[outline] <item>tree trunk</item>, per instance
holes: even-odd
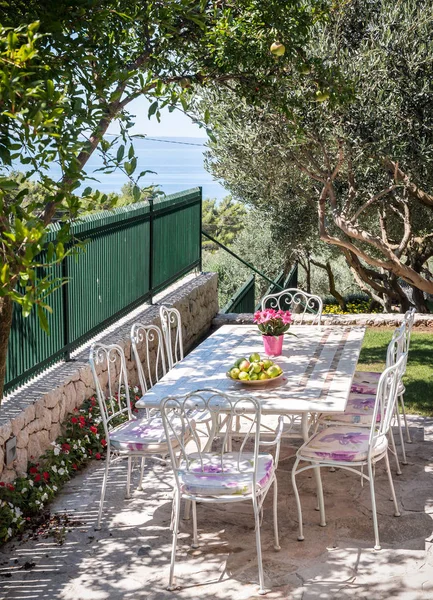
[[[346,310],[346,303],[344,298],[337,290],[335,286],[335,278],[329,260],[324,264],[316,261],[310,258],[310,262],[314,265],[320,268],[325,270],[327,272],[329,288],[330,293],[337,301],[341,309],[344,311]]]
[[[0,297],[0,407],[3,396],[4,384],[6,372],[6,364],[8,344],[12,322],[13,306],[13,302],[9,296]]]

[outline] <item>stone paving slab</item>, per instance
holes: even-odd
[[[257,600],[257,569],[252,508],[247,504],[198,506],[200,548],[191,549],[191,521],[182,521],[176,569],[179,590],[171,593],[166,591],[171,545],[170,519],[172,490],[170,468],[149,462],[146,472],[143,492],[135,491],[131,500],[124,500],[126,475],[125,464],[118,463],[112,466],[102,531],[94,531],[104,464],[95,462],[66,485],[52,507],[52,513],[67,514],[73,524],[55,536],[11,542],[0,551],[0,599],[5,600],[178,600],[204,598],[212,600]],[[432,600],[433,594],[433,419],[410,417],[414,443],[407,446],[409,464],[403,467],[403,475],[394,477],[397,495],[402,502],[402,517],[394,518],[383,464],[377,467],[377,498],[382,551],[373,552],[373,536],[368,485],[361,487],[359,478],[347,472],[322,470],[328,526],[321,529],[315,508],[314,481],[309,471],[299,476],[301,498],[304,510],[305,542],[296,541],[297,527],[295,505],[290,480],[292,460],[282,460],[279,469],[279,511],[281,552],[273,551],[271,497],[266,500],[262,530],[262,540],[266,580],[272,591],[266,596],[271,600]],[[283,446],[282,457],[291,454],[294,448]],[[138,476],[137,469],[133,475],[135,484]]]

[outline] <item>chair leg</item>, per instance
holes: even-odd
[[[397,423],[402,453],[402,464],[406,465],[407,463],[403,433],[401,423],[400,415],[398,409],[397,403],[396,402],[395,408],[395,412],[397,419]]]
[[[191,501],[192,505],[193,527],[193,542],[191,545],[192,548],[198,548],[198,543],[197,522],[197,505],[196,501]]]
[[[392,452],[394,456],[396,464],[396,471],[397,475],[401,475],[402,473],[400,466],[397,450],[395,445],[395,441],[392,429],[390,426],[389,433],[391,443],[392,451]]]
[[[106,457],[105,469],[102,486],[101,493],[100,503],[98,515],[97,526],[96,528],[99,530],[101,529],[101,521],[103,508],[103,504],[105,496],[106,488],[107,484],[109,467],[110,463],[110,453],[108,450]]]
[[[126,499],[130,499],[131,498],[130,489],[131,476],[132,464],[132,457],[128,457],[127,474],[126,493],[125,497]]]
[[[399,509],[397,500],[394,487],[389,460],[388,453],[386,453],[385,456],[385,460],[387,471],[388,478],[391,491],[392,499],[394,503],[395,511],[394,516],[398,517],[401,516]]]
[[[370,461],[368,463],[368,475],[369,479],[372,509],[373,524],[375,540],[375,544],[374,549],[377,550],[381,549],[379,538],[378,523],[377,519],[376,504],[375,493],[374,478],[373,467]]]
[[[274,536],[274,549],[277,551],[281,550],[281,547],[279,543],[278,520],[278,488],[277,479],[275,476],[273,484],[273,514]]]
[[[257,501],[257,498],[254,494],[252,498],[253,507],[255,522],[255,527],[256,543],[258,564],[259,578],[259,589],[258,591],[259,595],[263,595],[270,591],[266,589],[264,585],[264,575],[263,568],[261,547],[260,528],[260,518],[259,509]]]
[[[172,553],[170,566],[169,583],[167,590],[172,591],[176,589],[176,586],[174,582],[174,570],[176,553],[177,539],[179,527],[180,511],[180,494],[176,489],[174,500],[173,499],[175,512],[174,519],[173,532],[172,549]]]
[[[140,492],[143,488],[142,487],[142,483],[144,474],[145,462],[145,457],[143,456],[141,460],[141,464],[140,475],[139,483],[137,488]]]
[[[398,398],[397,405],[399,400],[400,401],[406,432],[406,438],[408,443],[412,443],[412,439],[411,439],[409,427],[405,410],[405,406],[404,401],[403,394],[400,394]]]
[[[320,467],[316,466],[314,469],[316,481],[317,489],[317,495],[319,507],[320,515],[320,526],[325,528],[326,524],[325,510],[324,503],[324,499],[322,482],[321,478]]]
[[[183,520],[188,520],[190,519],[191,505],[192,502],[190,500],[186,500],[185,503]]]
[[[292,487],[294,491],[295,497],[298,513],[298,522],[299,526],[298,541],[303,541],[304,539],[303,531],[302,510],[299,493],[296,482],[296,470],[299,463],[301,461],[297,458],[293,467],[291,475]]]

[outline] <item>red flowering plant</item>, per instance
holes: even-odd
[[[75,409],[73,414],[68,416],[63,424],[63,433],[35,463],[31,463],[26,474],[18,478],[12,483],[6,483],[0,482],[0,542],[7,540],[24,527],[26,523],[41,513],[44,508],[55,496],[62,485],[69,479],[92,458],[99,460],[104,457],[107,444],[105,437],[98,401],[93,397],[84,401],[79,410]],[[135,401],[139,398],[138,387],[130,390],[132,408],[135,413]],[[124,419],[120,418],[115,421],[119,423]],[[122,404],[126,399],[121,398]]]
[[[296,335],[288,331],[292,321],[292,317],[290,311],[276,310],[270,308],[260,311],[254,312],[254,323],[256,323],[262,335],[267,336],[279,336],[288,333],[291,335]]]

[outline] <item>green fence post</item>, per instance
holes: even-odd
[[[68,278],[68,256],[66,255],[63,260],[61,264],[62,270],[62,279],[66,280],[62,287],[63,318],[63,329],[64,345],[65,349],[64,356],[65,361],[70,361],[70,335],[69,312],[69,299],[68,295],[69,291]]]
[[[154,246],[154,208],[153,199],[151,196],[149,199],[149,262],[149,280],[150,300],[150,304],[153,305],[153,295],[154,279],[153,268]]]

